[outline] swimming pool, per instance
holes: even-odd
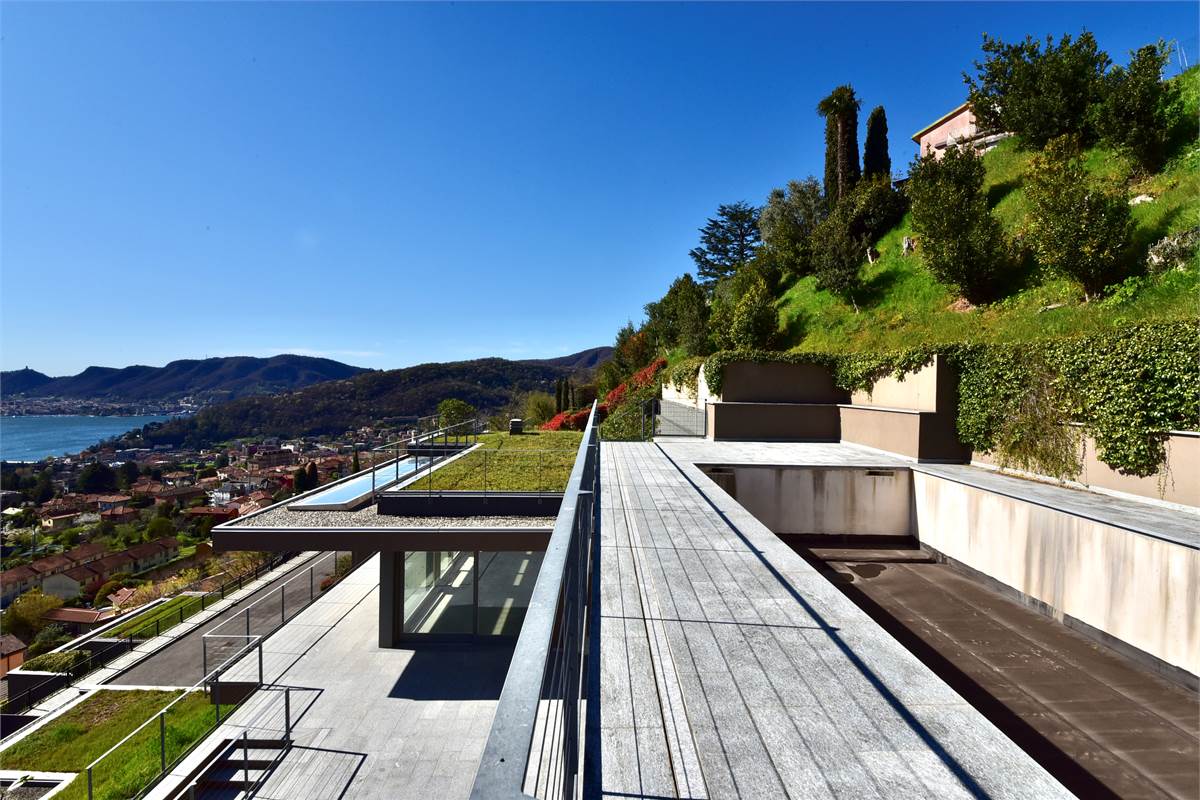
[[[288,509],[301,510],[338,510],[349,509],[368,499],[372,493],[372,488],[380,489],[406,477],[429,463],[429,458],[406,457],[389,462],[361,475],[331,486],[327,489],[308,496],[303,499],[289,505]]]

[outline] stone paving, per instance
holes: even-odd
[[[172,771],[173,778],[160,783],[150,797],[161,798],[221,742],[248,733],[249,737],[281,738],[285,727],[285,687],[290,687],[293,745],[255,797],[318,800],[337,797],[439,800],[468,797],[512,652],[511,644],[447,644],[395,649],[378,648],[378,556],[364,563],[264,643],[264,676],[269,685],[255,693],[195,752]],[[230,670],[229,680],[257,679],[257,660],[251,656]]]

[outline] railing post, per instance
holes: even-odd
[[[202,680],[206,680],[208,675],[207,664],[207,638],[202,635]]]
[[[93,800],[93,768],[89,765],[87,768],[87,792],[88,800]]]
[[[263,655],[262,644],[263,640],[261,636],[258,640],[258,674],[260,687],[264,682]]]
[[[310,600],[311,601],[315,597],[314,580],[314,567],[310,566],[309,573]]]
[[[159,713],[160,726],[159,724],[160,742],[160,773],[165,773],[167,761],[166,757],[165,724],[165,710]]]
[[[248,638],[250,635],[250,611],[249,607],[247,607],[244,614],[245,618],[245,634]]]
[[[286,620],[286,583],[280,587],[281,603],[281,626]]]
[[[290,741],[291,724],[290,705],[290,686],[285,686],[285,739]]]
[[[244,784],[247,791],[250,787],[249,772],[248,740],[247,733],[244,729],[242,735],[244,779]]]

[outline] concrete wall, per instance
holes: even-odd
[[[902,379],[887,376],[877,381],[870,391],[856,391],[851,396],[851,403],[855,405],[872,406],[933,412],[941,410],[938,405],[939,378],[943,382],[953,378],[942,357],[936,356],[933,363],[914,372],[907,373]],[[942,397],[943,407],[946,400]]]
[[[838,407],[832,404],[750,403],[717,402],[707,404],[709,438],[716,440],[770,441],[838,441],[840,434]]]
[[[1194,507],[1200,507],[1200,432],[1172,432],[1166,443],[1167,457],[1164,468],[1159,474],[1143,478],[1121,474],[1098,459],[1094,440],[1085,436],[1084,445],[1083,470],[1073,480],[1088,487],[1104,489]],[[971,460],[976,463],[999,466],[995,457],[986,453],[974,453]]]
[[[849,394],[835,386],[831,372],[820,365],[798,364],[734,362],[725,366],[721,400],[729,402],[782,403],[844,403],[849,401]]]
[[[1194,675],[1200,673],[1200,551],[934,476],[917,473],[913,475],[916,533],[921,543],[1046,605],[1058,619],[1069,617]]]
[[[923,412],[878,408],[867,406],[840,406],[840,441],[858,444],[919,460],[931,461],[956,462],[968,460],[970,451],[958,441],[954,417],[947,413]]]
[[[709,477],[772,531],[778,534],[818,534],[841,535],[908,536],[911,529],[911,473],[905,469],[815,468],[752,466],[718,467]]]

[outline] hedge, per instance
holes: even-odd
[[[1123,474],[1147,477],[1158,471],[1164,460],[1167,431],[1181,429],[1195,430],[1200,419],[1200,331],[1195,320],[1133,326],[1110,333],[1008,344],[943,344],[886,353],[850,354],[748,350],[720,351],[704,362],[705,379],[712,394],[721,394],[725,366],[733,362],[816,364],[829,368],[837,385],[847,391],[868,390],[881,378],[889,375],[899,378],[930,363],[935,355],[942,354],[959,373],[957,430],[961,441],[978,452],[995,452],[1002,463],[1062,477],[1078,473],[1082,433],[1095,439],[1099,459]]]

